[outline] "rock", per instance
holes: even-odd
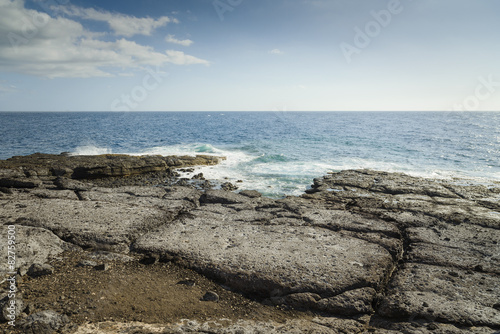
[[[187,280],[183,280],[178,282],[177,284],[182,285],[188,286],[191,287],[195,286],[195,282],[193,280],[189,280],[189,279]]]
[[[28,156],[17,156],[6,160],[0,161],[0,170],[20,168],[23,170],[33,171],[39,175],[43,174],[45,170],[50,170],[50,174],[54,176],[61,176],[70,177],[76,179],[90,179],[108,177],[121,177],[163,171],[173,167],[178,167],[202,165],[215,165],[225,158],[203,155],[193,156],[171,156],[167,157],[159,156],[133,156],[113,154],[90,156],[74,156],[56,155],[36,153]]]
[[[22,208],[17,207],[15,202],[5,204],[2,209],[2,214],[18,217],[17,224],[26,226],[37,227],[49,230],[61,238],[82,247],[90,247],[103,250],[112,250],[117,252],[128,253],[131,240],[150,228],[169,220],[164,210],[148,207],[142,207],[138,211],[137,206],[118,203],[96,203],[88,201],[83,201],[52,199],[46,199],[38,202],[30,200],[18,200],[17,204],[21,204]]]
[[[43,264],[35,263],[29,267],[27,274],[32,277],[34,278],[47,275],[51,275],[53,273],[54,269],[51,265],[47,264]]]
[[[239,194],[250,198],[258,198],[262,196],[263,195],[259,192],[254,190],[242,190],[244,191],[240,191]]]
[[[200,174],[197,174],[191,177],[193,178],[190,179],[199,180],[205,180],[203,173],[198,173]]]
[[[221,184],[221,189],[225,191],[233,191],[238,189],[238,187],[229,182],[226,182]]]
[[[19,315],[24,311],[25,305],[23,300],[22,295],[18,290],[14,298],[9,298],[9,294],[5,294],[0,300],[0,322],[8,322],[17,319]]]
[[[217,302],[219,301],[219,297],[218,294],[212,291],[207,291],[209,292],[206,292],[204,296],[203,296],[201,300],[204,301],[210,301]]]
[[[15,269],[22,275],[26,274],[29,268],[35,263],[42,264],[46,263],[50,259],[58,255],[64,251],[73,248],[69,244],[63,241],[53,233],[43,228],[15,225],[16,249],[16,258]],[[6,224],[0,227],[0,252],[7,255],[7,233],[9,229]],[[7,265],[7,260],[0,262],[0,273],[4,274],[11,271]],[[0,211],[0,218],[3,214],[7,214],[7,210]],[[20,220],[17,222],[21,223],[25,220]]]
[[[275,334],[301,334],[305,333],[324,334],[342,334],[340,333],[359,334],[366,333],[368,319],[364,318],[348,319],[325,317],[316,317],[311,319],[288,319],[281,321],[265,320],[243,320],[215,319],[204,322],[200,322],[196,320],[184,319],[182,321],[170,324],[154,325],[134,322],[124,323],[111,322],[101,323],[90,323],[82,324],[78,329],[77,333],[89,333],[112,334],[116,333],[116,328],[120,328],[120,333],[136,334],[143,333],[159,333],[172,334],[195,333],[228,334],[254,334],[258,333]]]
[[[458,277],[449,274],[450,270],[442,267],[423,264],[406,264],[404,268],[397,273],[390,284],[388,294],[383,298],[379,311],[381,315],[392,317],[410,316],[433,320],[445,319],[449,322],[469,326],[485,326],[496,327],[500,326],[500,311],[493,307],[500,298],[500,288],[498,284],[499,280],[497,275],[485,273],[469,273],[457,269],[453,271]],[[429,306],[424,307],[424,303]]]
[[[38,179],[30,178],[4,178],[0,179],[0,187],[11,188],[34,188],[38,187],[42,185],[42,181]]]
[[[228,204],[232,204],[245,203],[249,201],[249,198],[245,196],[231,192],[222,190],[207,190],[204,195],[202,195],[200,199],[200,203],[213,203]]]
[[[75,180],[63,177],[58,177],[54,182],[54,183],[58,188],[59,189],[63,190],[84,191],[92,189],[92,185]]]
[[[189,215],[175,221],[139,238],[133,247],[142,252],[150,252],[162,254],[174,254],[182,258],[186,265],[236,290],[253,296],[270,297],[277,297],[306,292],[318,294],[321,298],[330,298],[353,288],[371,287],[375,289],[380,288],[382,283],[394,265],[391,256],[382,246],[324,229],[285,223],[270,225],[261,220],[262,213],[251,210],[237,210],[225,208],[216,203],[204,205],[198,209],[191,211]],[[209,198],[218,201],[220,197],[212,196],[213,192],[208,192]],[[232,193],[226,193],[239,198],[251,199]],[[215,191],[216,196],[225,192]],[[226,202],[240,202],[224,200]]]
[[[350,290],[333,297],[323,299],[318,302],[318,308],[327,312],[334,314],[348,315],[349,316],[359,314],[370,314],[374,311],[372,305],[376,292],[374,289],[368,287],[366,288],[356,289]]]
[[[33,314],[29,316],[22,322],[21,326],[23,330],[23,333],[30,334],[51,334],[59,330],[65,326],[69,324],[69,318],[65,315],[61,315],[52,310],[45,310],[47,311],[38,312]]]

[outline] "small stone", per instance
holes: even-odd
[[[193,287],[195,284],[196,283],[192,280],[181,280],[183,281],[179,281],[177,284],[181,285],[185,285],[191,287]]]
[[[75,266],[78,267],[96,267],[97,265],[97,263],[93,261],[89,260],[82,260]]]
[[[52,266],[45,264],[33,263],[29,268],[27,273],[30,277],[34,277],[33,278],[52,274],[54,270]]]
[[[423,302],[423,307],[427,307],[430,305],[426,302]]]
[[[206,292],[202,299],[202,301],[210,301],[217,302],[219,301],[219,297],[218,294],[212,291],[207,291],[209,292]]]

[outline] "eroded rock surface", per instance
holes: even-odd
[[[0,176],[5,180],[19,180],[18,184],[5,184],[0,190],[0,218],[3,239],[8,224],[17,226],[19,260],[15,268],[23,275],[33,263],[41,264],[69,248],[82,247],[93,251],[89,259],[114,258],[135,261],[122,253],[141,253],[156,261],[171,261],[210,277],[227,288],[266,304],[316,312],[322,316],[313,321],[281,325],[246,322],[240,333],[252,328],[276,333],[292,332],[297,328],[319,333],[353,332],[388,333],[493,333],[500,330],[500,185],[496,183],[478,185],[462,180],[430,180],[399,174],[363,170],[334,173],[314,180],[314,186],[302,196],[277,200],[266,198],[255,192],[244,191],[240,194],[221,190],[200,191],[187,187],[165,187],[116,186],[109,188],[94,182],[96,176],[112,178],[132,173],[116,166],[122,157],[107,156],[101,159],[116,160],[108,166],[85,165],[86,172],[81,172],[78,160],[56,155],[50,168],[23,167],[26,158],[17,158],[6,164],[2,162]],[[138,172],[171,165],[170,161],[154,157],[136,164]],[[241,322],[214,329],[214,333],[236,332]],[[208,324],[193,324],[189,330],[202,332]],[[39,181],[34,187],[28,186],[26,178]],[[36,162],[48,158],[41,155],[32,157]],[[53,167],[67,158],[73,162]],[[174,327],[181,332],[183,327]]]

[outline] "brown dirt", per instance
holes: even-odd
[[[50,262],[54,269],[53,274],[36,278],[23,277],[23,282],[18,282],[18,286],[30,313],[50,309],[68,316],[72,322],[76,324],[115,321],[121,322],[138,321],[146,323],[172,323],[184,319],[203,321],[220,319],[224,318],[234,320],[240,319],[283,322],[291,318],[310,318],[312,314],[295,311],[287,311],[274,307],[264,305],[227,290],[201,275],[172,263],[157,263],[149,265],[140,264],[138,260],[125,263],[113,261],[109,262],[110,270],[100,271],[90,267],[79,267],[75,266],[84,258],[81,253],[67,252],[60,259]],[[206,291],[215,291],[220,297],[219,302],[200,301]],[[188,286],[179,282],[189,280],[196,282],[194,286]]]

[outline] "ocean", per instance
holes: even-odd
[[[0,159],[39,152],[57,154],[64,152],[80,155],[115,153],[138,155],[184,155],[207,154],[228,157],[221,165],[199,168],[195,173],[202,172],[207,179],[235,181],[241,189],[256,189],[271,197],[302,194],[315,178],[335,171],[366,168],[392,172],[403,172],[411,175],[436,178],[463,177],[482,183],[488,180],[500,181],[500,112],[277,112],[134,112],[113,113],[109,112],[53,113],[0,113]]]

